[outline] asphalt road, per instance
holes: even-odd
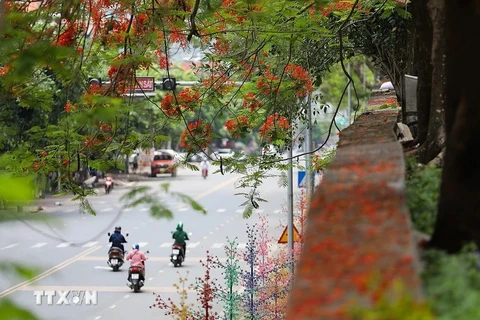
[[[33,311],[41,318],[50,320],[63,319],[97,320],[102,319],[170,319],[161,310],[148,308],[155,302],[153,292],[161,294],[164,299],[171,298],[178,302],[178,295],[173,285],[178,282],[179,275],[188,277],[188,283],[194,283],[196,277],[202,277],[205,271],[199,260],[205,260],[207,251],[221,259],[225,258],[224,247],[228,238],[238,238],[240,252],[245,249],[247,241],[246,226],[259,222],[257,213],[247,221],[242,218],[242,210],[239,206],[245,199],[234,194],[242,191],[233,187],[239,176],[214,174],[204,180],[198,172],[181,170],[176,178],[166,176],[136,183],[137,186],[149,186],[159,191],[157,195],[174,212],[175,218],[171,220],[151,218],[147,205],[121,211],[122,204],[119,197],[132,187],[115,188],[108,196],[102,192],[88,199],[98,214],[94,216],[79,213],[79,204],[64,200],[61,206],[46,207],[45,211],[52,219],[47,221],[13,222],[0,224],[0,259],[38,268],[38,275],[29,281],[10,275],[0,277],[0,299],[8,298]],[[127,250],[134,243],[139,243],[143,251],[150,250],[146,267],[146,282],[140,293],[134,293],[126,285],[128,265],[124,265],[119,272],[113,272],[106,264],[109,245],[107,233],[116,225],[121,225],[124,234],[129,232]],[[278,187],[278,178],[266,179],[260,189],[261,196],[267,200],[256,212],[266,215],[269,223],[269,235],[276,240],[283,233],[280,224],[287,221],[286,211],[287,189]],[[169,261],[172,242],[170,231],[174,231],[177,221],[182,221],[187,232],[191,233],[185,264],[180,268],[174,268]],[[97,302],[86,306],[86,300],[68,305],[56,305],[59,300],[59,291],[53,299],[53,305],[48,304],[47,298],[43,297],[41,305],[37,305],[34,292],[41,290],[72,290],[66,297],[71,302],[77,291],[97,291]],[[171,190],[189,195],[201,204],[208,212],[205,216],[184,204],[178,198],[165,196],[158,186],[163,182],[169,182]],[[212,275],[218,279],[224,278],[217,269]],[[270,249],[274,253],[281,245],[274,244]],[[191,293],[188,300],[194,303],[196,296]],[[295,180],[295,193],[299,193]]]

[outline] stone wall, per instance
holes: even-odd
[[[394,132],[399,111],[395,109],[374,110],[384,103],[395,99],[395,94],[380,92],[371,96],[368,111],[358,117],[353,124],[341,132],[335,160],[329,165],[322,183],[317,189],[310,205],[304,246],[300,260],[295,270],[295,279],[289,299],[288,320],[316,319],[349,319],[350,310],[355,306],[369,306],[381,297],[389,297],[394,283],[402,283],[407,293],[416,299],[422,299],[418,254],[405,201],[405,166],[403,149]]]

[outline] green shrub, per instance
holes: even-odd
[[[424,253],[428,261],[422,276],[426,294],[432,308],[436,315],[438,320],[467,320],[480,319],[480,274],[478,268],[478,257],[474,246],[468,246],[459,254],[451,255],[435,250],[429,250]]]
[[[419,166],[414,159],[410,158],[407,161],[407,172],[406,187],[407,205],[410,212],[412,222],[417,230],[428,234],[432,234],[437,214],[437,208],[439,196],[441,179],[441,169],[431,165],[425,166]]]

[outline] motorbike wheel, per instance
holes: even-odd
[[[140,286],[138,282],[134,285],[134,292],[137,293],[140,291]]]
[[[112,268],[114,272],[115,271],[119,271],[119,266],[117,265]]]

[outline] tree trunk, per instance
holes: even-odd
[[[415,36],[415,55],[414,53],[416,76],[418,77],[417,88],[417,106],[418,128],[418,133],[416,139],[409,145],[413,146],[418,144],[422,144],[426,141],[428,130],[428,126],[430,114],[432,79],[432,64],[431,66],[432,39],[433,35],[431,22],[429,18],[428,10],[426,1],[411,1],[412,16],[414,21],[416,31]]]
[[[431,91],[429,115],[427,135],[424,142],[419,149],[417,154],[419,162],[425,164],[429,162],[439,155],[445,145],[444,122],[445,94],[446,90],[445,71],[446,73],[445,60],[445,7],[444,0],[428,0],[427,5],[433,28],[431,65],[432,69],[431,80]]]
[[[454,1],[446,1],[446,51],[447,83],[445,117],[446,139],[446,147],[437,221],[429,246],[445,250],[450,253],[459,251],[466,242],[473,241],[480,246],[480,217],[479,213],[480,167],[477,163],[480,156],[480,91],[478,87],[478,76],[480,72],[480,65],[477,61],[480,54],[480,47],[476,44],[480,33],[480,0],[470,0]]]

